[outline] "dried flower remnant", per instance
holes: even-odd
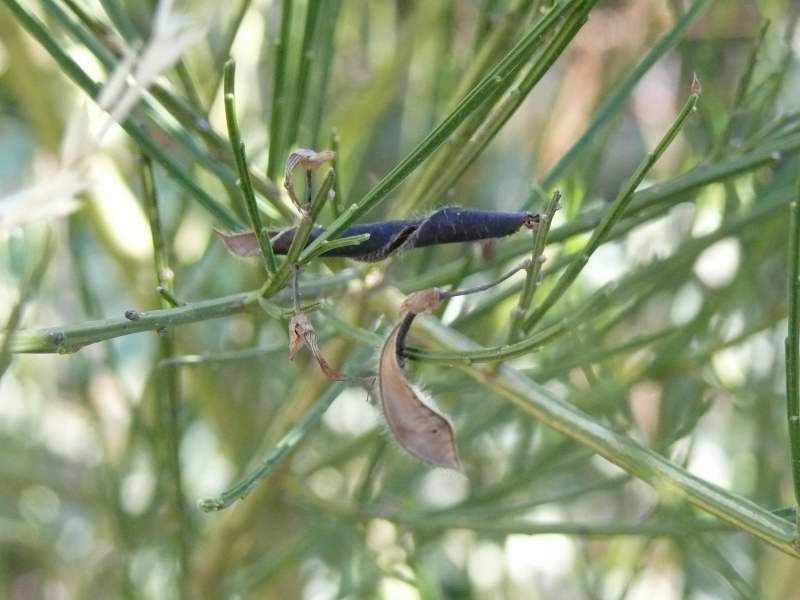
[[[439,306],[444,298],[442,291],[438,288],[431,288],[415,292],[407,296],[401,304],[401,310],[405,312],[416,314],[431,312]]]
[[[299,166],[310,176],[310,172],[317,169],[323,164],[333,159],[336,153],[331,150],[326,150],[319,152],[309,149],[300,148],[292,151],[287,160],[284,176],[284,187],[286,190],[295,206],[300,212],[304,212],[308,207],[299,201],[296,195],[292,178],[294,172]]]
[[[403,366],[402,349],[406,333],[416,314],[410,313],[392,330],[381,350],[377,383],[382,410],[388,426],[394,437],[402,448],[418,459],[430,465],[459,471],[463,470],[457,451],[453,426],[448,418],[431,405],[421,392],[408,382]]]
[[[289,325],[289,353],[290,359],[293,359],[297,352],[305,345],[315,358],[325,376],[334,381],[343,381],[349,379],[331,366],[322,355],[320,350],[316,332],[308,316],[304,313],[297,313],[291,319]]]

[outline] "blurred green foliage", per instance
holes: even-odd
[[[94,597],[155,598],[793,598],[799,585],[792,511],[770,513],[795,504],[787,426],[783,341],[787,331],[789,205],[797,196],[800,82],[794,49],[797,6],[790,0],[743,2],[659,0],[264,1],[181,2],[180,9],[208,29],[133,113],[90,159],[91,185],[78,212],[14,230],[0,245],[0,320],[7,328],[0,354],[0,596],[16,599]],[[361,221],[421,214],[451,204],[498,210],[541,209],[554,188],[563,192],[530,311],[535,311],[582,252],[625,183],[674,122],[697,74],[703,89],[696,111],[645,179],[577,278],[522,340],[541,340],[502,365],[464,360],[468,338],[486,347],[505,347],[523,276],[481,295],[456,299],[411,329],[412,373],[453,419],[467,477],[426,468],[394,445],[364,391],[327,381],[307,353],[288,361],[287,319],[259,309],[256,292],[266,281],[263,265],[227,256],[213,230],[249,222],[227,133],[222,92],[223,65],[230,56],[237,61],[235,106],[263,222],[274,228],[295,224],[279,182],[290,149],[337,147],[335,193],[318,220],[325,226],[354,203]],[[0,12],[0,196],[41,181],[57,157],[67,124],[85,103],[85,89],[105,81],[124,48],[147,40],[156,3],[125,0],[5,2]],[[327,360],[351,373],[368,373],[404,293],[431,287],[486,284],[531,253],[529,234],[489,244],[425,248],[377,265],[315,259],[300,274],[305,301],[321,298],[323,307],[312,315]],[[218,496],[266,459],[275,461],[253,493],[224,511],[203,513],[196,501]],[[86,333],[86,321],[111,318],[88,332],[100,341],[71,354],[19,354],[10,350],[69,349],[39,326]],[[160,309],[167,315],[128,321],[124,312]],[[155,286],[161,284],[189,306],[173,308]],[[153,189],[141,158],[142,150],[152,157]],[[285,290],[271,301],[292,307]],[[152,229],[164,238],[154,255]],[[193,316],[172,327],[180,310]],[[128,326],[148,331],[123,336]]]

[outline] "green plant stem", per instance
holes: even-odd
[[[589,2],[582,5],[577,4],[571,13],[568,13],[562,26],[542,49],[540,54],[518,83],[504,97],[500,98],[488,113],[474,123],[475,130],[470,132],[463,145],[450,145],[454,150],[441,171],[422,194],[435,202],[445,197],[457,180],[475,161],[522,104],[536,85],[552,66],[585,23],[594,2]],[[408,201],[405,206],[407,212],[416,208]]]
[[[15,337],[23,318],[25,307],[38,291],[54,252],[55,246],[52,236],[48,231],[41,248],[37,253],[36,257],[20,286],[19,299],[12,308],[7,318],[3,332],[2,344],[0,344],[0,381],[11,363]]]
[[[759,33],[754,40],[747,58],[745,69],[737,85],[733,100],[724,129],[719,137],[712,153],[712,157],[721,156],[729,143],[734,124],[741,110],[751,83],[758,55],[763,45],[765,37],[770,25],[769,20],[765,20],[760,29]]]
[[[277,269],[275,258],[267,232],[263,226],[249,174],[248,165],[244,144],[241,138],[236,115],[235,102],[235,62],[231,59],[226,62],[223,71],[223,84],[225,112],[229,138],[235,159],[238,172],[241,191],[253,231],[257,237],[265,269],[268,275],[274,275]]]
[[[297,503],[340,517],[362,519],[380,518],[424,531],[454,529],[464,529],[477,531],[487,535],[507,536],[516,534],[525,535],[549,535],[556,534],[589,537],[637,536],[650,537],[689,537],[702,532],[731,531],[731,526],[712,518],[630,523],[621,522],[601,523],[579,523],[571,522],[533,523],[529,521],[501,519],[497,520],[452,516],[436,516],[387,510],[379,507],[365,506],[353,506],[341,501],[321,499],[303,490],[297,494]],[[300,486],[292,486],[298,491]]]
[[[291,147],[297,140],[304,108],[307,104],[307,97],[310,74],[314,59],[314,44],[318,18],[323,0],[308,0],[306,12],[305,26],[300,51],[300,63],[298,72],[296,76],[296,86],[293,98],[290,117],[287,124],[288,128],[285,140],[286,147]]]
[[[369,233],[365,233],[357,235],[342,237],[332,241],[326,241],[307,257],[307,259],[304,264],[306,264],[315,258],[332,250],[349,246],[357,245],[368,241],[371,237]]]
[[[797,189],[798,197],[791,203],[788,260],[789,269],[788,286],[789,302],[788,331],[785,344],[787,413],[791,455],[791,469],[796,503],[800,506],[800,376],[798,372],[800,368],[800,180]]]
[[[533,233],[532,240],[531,260],[519,299],[517,307],[511,313],[511,324],[508,341],[513,342],[518,339],[524,317],[528,312],[540,279],[542,265],[544,261],[543,253],[552,221],[559,206],[561,195],[558,190],[552,194],[539,216],[539,222]]]
[[[669,32],[659,41],[616,87],[613,93],[603,102],[585,131],[541,181],[541,187],[547,189],[555,185],[580,154],[589,146],[603,126],[607,124],[623,105],[627,97],[642,78],[662,56],[672,49],[696,19],[708,6],[712,0],[696,0]],[[535,201],[536,195],[532,193],[523,205],[523,209],[529,208]]]
[[[317,73],[316,84],[308,102],[310,114],[309,123],[309,148],[318,148],[322,133],[322,126],[325,109],[328,104],[327,99],[327,93],[333,61],[336,54],[335,45],[335,35],[342,4],[342,0],[328,0],[322,3],[322,13],[319,18],[320,28],[317,43],[318,48]],[[334,168],[339,172],[335,163]]]
[[[175,520],[179,524],[176,535],[176,544],[180,567],[179,581],[181,597],[187,597],[187,583],[190,579],[191,522],[186,511],[182,471],[180,459],[180,442],[182,435],[179,419],[180,389],[177,373],[173,370],[166,370],[158,373],[158,385],[156,389],[157,402],[159,406],[159,426],[164,434],[160,441],[167,446],[167,465],[172,485],[172,503]],[[150,226],[154,253],[155,274],[158,286],[172,292],[174,291],[174,279],[173,272],[169,265],[168,248],[164,238],[159,211],[157,191],[151,161],[146,155],[142,155],[140,162],[140,177],[142,194]],[[173,333],[166,329],[159,329],[159,348],[160,360],[167,360],[175,354]],[[169,303],[161,298],[162,307],[169,307]]]
[[[425,196],[437,200],[485,147],[496,132],[523,99],[535,82],[529,74],[545,72],[541,68],[548,59],[548,53],[544,51],[530,68],[525,80],[530,80],[528,85],[521,83],[514,92],[503,98],[503,94],[512,86],[518,73],[524,66],[524,62],[516,62],[514,70],[508,73],[498,86],[488,93],[453,134],[447,144],[433,155],[404,197],[400,205],[392,210],[395,216],[407,215]],[[538,49],[542,39],[556,27],[560,18],[570,19],[581,10],[581,2],[559,4],[541,19],[525,37],[536,41],[526,47],[526,58],[530,59]],[[492,118],[496,123],[492,126],[482,127],[495,104],[507,106],[505,110],[498,110]],[[550,48],[555,42],[556,37],[560,37],[570,26],[566,24],[550,43]],[[515,12],[520,17],[527,11],[527,7],[521,4]],[[474,139],[475,133],[480,127],[484,133],[480,140]],[[482,72],[489,68],[487,64]]]
[[[259,305],[260,289],[193,303],[189,303],[176,307],[135,313],[135,320],[124,317],[90,321],[70,326],[18,331],[11,343],[11,351],[17,353],[69,353],[78,351],[88,345],[117,337],[229,316],[243,312]],[[300,288],[305,299],[316,298],[338,289],[361,274],[356,269],[348,269],[333,276],[306,283]],[[273,299],[287,301],[291,298],[286,289]]]
[[[242,499],[248,495],[258,483],[267,478],[279,464],[281,464],[309,433],[318,426],[324,414],[345,387],[344,383],[339,382],[330,386],[298,424],[290,429],[255,470],[241,481],[215,498],[199,500],[198,505],[199,509],[205,512],[219,511]]]
[[[117,29],[125,40],[129,42],[135,41],[139,36],[139,32],[128,14],[116,0],[99,0],[110,21]]]
[[[252,0],[240,0],[230,24],[224,32],[219,48],[219,52],[214,53],[215,72],[213,76],[214,83],[210,88],[210,97],[213,99],[223,79],[223,67],[231,55],[232,48],[244,17],[250,7]],[[211,112],[211,106],[208,106],[206,112]]]
[[[162,149],[161,145],[151,138],[142,126],[129,117],[121,125],[147,155],[156,161],[212,215],[224,226],[231,229],[241,229],[242,225],[231,211],[211,196],[175,161]],[[94,99],[99,92],[100,86],[89,77],[50,34],[38,18],[25,8],[16,0],[2,0],[14,15],[17,20],[44,48],[56,62],[64,73]]]
[[[266,172],[268,177],[273,181],[277,181],[281,173],[282,163],[286,155],[285,136],[287,126],[284,115],[288,98],[288,86],[286,80],[288,72],[289,52],[289,41],[291,30],[293,0],[281,0],[281,24],[279,37],[274,50],[275,60],[272,103],[269,130],[269,141],[268,162]]]
[[[334,153],[331,163],[331,165],[337,175],[334,184],[334,197],[331,203],[331,213],[334,219],[338,218],[341,214],[345,200],[341,188],[341,170],[339,164],[339,154],[340,138],[336,129],[332,129],[330,139],[330,145],[331,149]]]
[[[330,195],[336,175],[332,168],[327,174],[308,209],[304,211],[288,249],[285,259],[274,275],[264,287],[263,298],[269,298],[283,288],[297,265],[305,264],[308,258],[304,260],[301,254],[306,246],[316,220]],[[311,179],[307,179],[309,191]]]
[[[527,330],[536,325],[545,314],[561,297],[573,283],[596,249],[600,246],[616,223],[621,219],[632,199],[635,191],[649,171],[667,149],[679,132],[689,116],[695,109],[699,96],[692,92],[673,124],[654,150],[642,162],[623,188],[594,231],[579,257],[573,260],[546,298],[524,321],[523,328]]]

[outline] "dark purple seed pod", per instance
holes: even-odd
[[[514,233],[524,226],[531,228],[538,222],[538,215],[520,212],[501,212],[453,207],[446,207],[425,218],[406,220],[397,220],[355,225],[342,232],[341,238],[368,233],[371,237],[362,244],[333,249],[321,256],[346,257],[370,262],[383,260],[396,253],[416,248],[442,244],[476,241],[504,237]],[[275,254],[281,255],[286,253],[294,235],[296,228],[289,228],[271,239]],[[323,228],[314,228],[309,239],[309,243],[322,233]]]

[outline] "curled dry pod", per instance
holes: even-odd
[[[297,199],[292,179],[292,174],[296,168],[301,167],[304,171],[309,172],[314,170],[335,157],[335,152],[331,150],[326,150],[318,152],[310,149],[299,148],[290,153],[286,163],[284,178],[284,186],[295,205],[302,212],[303,208],[302,203]]]
[[[382,347],[379,364],[378,381],[378,388],[382,409],[388,426],[398,443],[413,456],[430,465],[462,471],[462,466],[457,453],[454,430],[450,420],[427,403],[419,392],[407,381],[398,346],[398,338],[402,341],[410,321],[405,320],[395,327]]]

